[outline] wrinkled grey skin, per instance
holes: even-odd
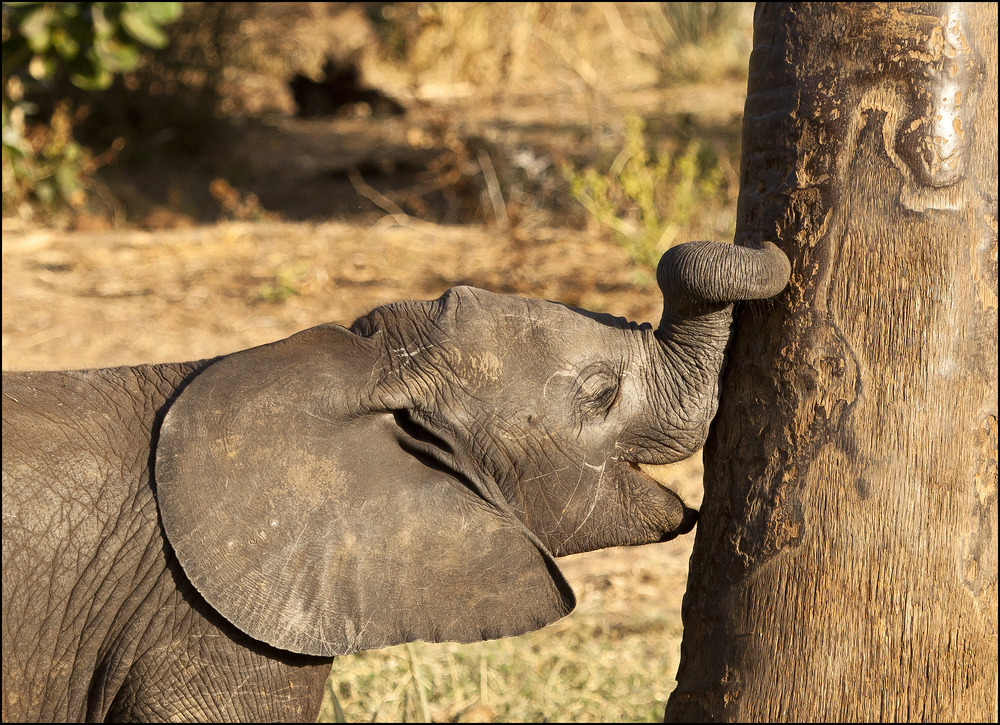
[[[657,272],[666,307],[658,329],[551,303],[497,295],[462,286],[431,302],[399,303],[378,308],[346,328],[327,324],[265,346],[208,361],[69,372],[3,373],[3,720],[170,720],[315,721],[331,656],[419,639],[469,642],[535,630],[571,611],[575,599],[552,557],[596,548],[667,540],[692,529],[696,513],[637,467],[680,460],[701,446],[717,404],[717,382],[735,299],[767,298],[785,287],[788,261],[772,244],[759,251],[696,242],[667,252]]]

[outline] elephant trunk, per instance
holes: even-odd
[[[657,268],[657,281],[664,298],[664,314],[660,326],[719,311],[736,301],[770,298],[780,292],[788,282],[790,271],[789,261],[783,252],[772,243],[766,242],[758,249],[708,241],[697,241],[674,246],[663,255]]]
[[[666,252],[658,265],[657,280],[664,297],[663,313],[655,335],[660,344],[657,356],[664,371],[663,381],[683,380],[686,384],[662,397],[660,405],[653,404],[660,425],[664,425],[664,440],[669,439],[681,450],[670,457],[674,460],[690,455],[702,445],[717,407],[719,379],[732,321],[733,301],[763,299],[776,295],[786,286],[790,273],[790,264],[784,253],[772,243],[767,242],[757,249],[716,242],[698,241],[675,246]]]
[[[685,349],[697,357],[718,357],[721,365],[721,356],[729,335],[733,301],[763,299],[776,295],[786,286],[790,273],[790,264],[785,254],[774,243],[766,242],[759,248],[742,247],[727,243],[697,241],[674,246],[663,255],[657,268],[657,280],[664,299],[664,308],[656,334],[661,342]]]

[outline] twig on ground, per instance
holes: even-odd
[[[392,217],[399,225],[412,226],[413,219],[408,215],[393,201],[366,183],[356,169],[351,169],[348,174],[349,179],[358,194],[369,200]]]
[[[509,218],[497,175],[489,155],[482,147],[478,152],[477,158],[487,185],[488,194],[492,205],[498,228],[501,232],[509,230]]]

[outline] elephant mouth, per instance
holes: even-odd
[[[666,501],[671,502],[668,506],[672,511],[673,526],[669,536],[665,540],[688,532],[693,529],[698,517],[698,509],[690,507],[675,487],[680,483],[684,477],[690,477],[690,473],[686,476],[677,468],[676,464],[653,464],[628,462],[628,468],[636,477],[654,490],[666,495]]]

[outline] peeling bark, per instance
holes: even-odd
[[[736,326],[717,419],[706,447],[705,493],[683,613],[685,630],[677,688],[666,707],[667,721],[781,721],[997,720],[997,4],[765,4],[758,5],[746,111],[737,244],[775,241],[792,259],[791,285],[776,302],[745,305]]]

